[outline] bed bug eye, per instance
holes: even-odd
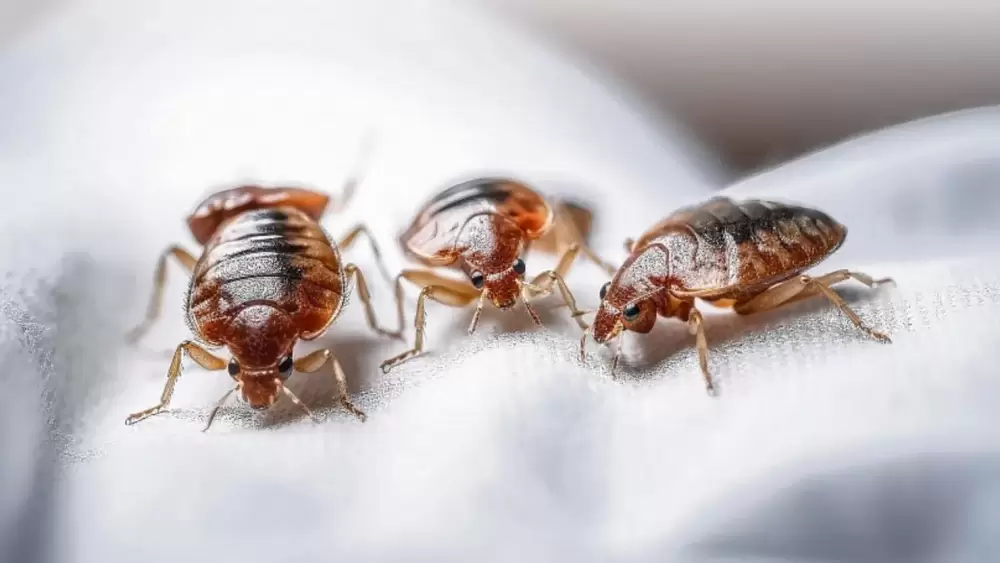
[[[282,377],[287,379],[291,374],[293,370],[293,359],[291,355],[287,355],[281,362],[278,367],[280,373]]]
[[[600,289],[599,293],[599,297],[602,301],[606,296],[608,291],[611,284],[611,282],[606,282]]]
[[[228,364],[228,373],[234,377],[240,373],[240,367],[234,357]]]
[[[477,271],[475,271],[470,274],[470,281],[477,289],[481,289],[483,287],[485,279],[483,274]]]
[[[623,310],[624,318],[629,321],[636,319],[640,313],[640,308],[638,304],[632,304],[628,306]]]
[[[523,260],[519,259],[513,264],[513,269],[516,273],[520,275],[524,275],[526,271],[526,266]]]

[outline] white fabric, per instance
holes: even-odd
[[[591,344],[585,365],[576,360],[578,331],[552,299],[539,307],[547,327],[535,330],[523,311],[485,313],[477,336],[464,334],[471,312],[429,307],[428,354],[382,376],[378,361],[403,348],[368,333],[356,299],[325,340],[341,359],[369,421],[361,425],[337,410],[321,409],[318,426],[283,404],[262,417],[233,405],[208,433],[199,433],[209,409],[228,387],[228,377],[187,366],[170,412],[126,428],[124,415],[156,403],[171,347],[186,336],[178,305],[185,280],[172,264],[164,317],[137,351],[122,346],[121,334],[142,315],[156,254],[171,241],[193,248],[181,218],[208,189],[239,181],[312,183],[334,191],[351,168],[358,140],[374,121],[381,136],[354,206],[323,223],[336,236],[361,219],[371,224],[394,270],[405,264],[390,242],[420,200],[455,177],[500,171],[599,205],[595,246],[615,261],[623,258],[622,242],[672,209],[707,196],[720,176],[686,141],[650,127],[609,88],[471,14],[430,4],[352,4],[350,17],[305,0],[281,5],[165,2],[152,8],[100,3],[75,8],[1,57],[0,178],[19,204],[4,206],[2,362],[2,560],[25,560],[43,547],[56,561],[621,561],[704,560],[975,561],[997,552],[1000,494],[996,371],[1000,276],[995,257],[1000,112],[986,109],[905,126],[820,153],[735,185],[732,193],[790,198],[831,212],[851,229],[846,246],[814,273],[846,266],[899,282],[874,292],[845,283],[842,292],[866,320],[895,339],[891,346],[868,341],[820,300],[749,319],[707,310],[712,365],[722,396],[707,398],[689,337],[680,323],[663,321],[650,336],[627,338],[621,381],[607,378],[609,355]],[[389,293],[362,244],[349,253],[369,274],[382,320],[392,321]],[[585,307],[594,307],[603,274],[581,263],[569,281]],[[297,374],[291,386],[309,404],[321,403],[333,389],[326,377]],[[541,269],[552,260],[529,256],[529,270]],[[51,448],[33,449],[45,435]]]

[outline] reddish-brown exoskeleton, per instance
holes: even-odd
[[[425,299],[429,298],[452,307],[465,307],[479,300],[469,328],[470,335],[476,329],[484,303],[487,298],[500,310],[511,309],[520,299],[536,325],[542,324],[529,302],[532,298],[549,294],[554,283],[582,329],[586,326],[580,319],[573,296],[563,280],[579,252],[612,274],[615,269],[601,260],[587,246],[584,240],[589,229],[590,215],[584,208],[566,202],[552,203],[529,186],[508,178],[480,178],[455,185],[436,195],[421,208],[410,225],[398,240],[407,255],[427,267],[447,267],[464,272],[468,280],[448,278],[428,270],[403,270],[396,278],[397,295],[403,279],[422,287],[418,300],[415,321],[416,334],[413,348],[382,363],[383,371],[421,353],[424,345]],[[525,281],[526,265],[521,257],[532,245],[539,249],[558,253],[559,257],[556,267],[538,274],[530,282]]]
[[[355,264],[344,264],[339,253],[365,234],[388,281],[376,243],[363,225],[357,225],[338,243],[332,242],[318,222],[329,204],[329,196],[308,189],[243,186],[222,191],[206,198],[186,220],[192,234],[203,249],[199,259],[178,246],[170,246],[160,257],[155,271],[154,288],[145,320],[130,333],[129,340],[136,341],[159,315],[163,292],[167,257],[173,256],[192,274],[186,301],[186,319],[195,339],[181,342],[174,352],[161,398],[157,406],[129,415],[125,424],[133,424],[168,408],[181,369],[182,354],[186,353],[206,370],[227,370],[237,385],[221,398],[207,420],[206,431],[225,400],[237,389],[245,402],[257,410],[271,406],[282,392],[312,416],[308,408],[284,385],[294,370],[311,373],[332,362],[341,405],[364,421],[365,415],[348,398],[345,375],[337,358],[326,348],[293,360],[293,346],[300,340],[315,340],[339,317],[348,296],[350,278],[354,277],[370,328],[383,335],[401,339],[402,317],[399,331],[384,330],[376,321],[365,277]],[[212,354],[208,349],[226,347],[233,356],[227,361]],[[353,193],[352,183],[346,193]]]
[[[648,334],[659,316],[674,317],[686,322],[695,338],[701,370],[709,393],[713,395],[714,387],[708,368],[707,347],[701,314],[694,306],[695,299],[701,299],[717,307],[731,307],[737,314],[746,315],[771,309],[817,295],[822,295],[839,308],[857,328],[881,342],[890,342],[889,337],[868,327],[829,286],[853,278],[873,288],[892,279],[875,280],[866,274],[843,269],[815,278],[801,274],[836,251],[846,239],[847,228],[818,210],[777,202],[753,200],[738,202],[718,196],[700,205],[678,210],[645,232],[638,240],[625,242],[629,256],[611,280],[600,289],[601,302],[594,321],[581,339],[580,350],[582,359],[588,332],[598,343],[607,344],[625,330]],[[620,352],[620,345],[611,366],[614,373]]]

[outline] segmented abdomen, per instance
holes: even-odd
[[[223,224],[208,242],[192,276],[189,304],[190,317],[201,333],[213,341],[212,330],[223,330],[227,322],[248,304],[257,303],[269,304],[290,314],[304,333],[321,330],[340,309],[344,288],[343,273],[339,255],[317,223],[300,210],[289,206],[246,211]]]
[[[463,250],[460,246],[464,237],[466,242],[473,239],[484,248],[491,245],[499,234],[486,223],[494,223],[494,218],[470,227],[484,232],[469,234],[470,222],[489,215],[503,220],[521,232],[515,238],[535,239],[547,232],[553,222],[553,212],[549,204],[543,197],[528,186],[512,180],[500,178],[481,178],[458,184],[435,195],[420,209],[410,226],[400,237],[400,242],[404,250],[413,257],[432,265],[444,265],[452,263]]]
[[[721,296],[754,293],[814,266],[840,247],[846,236],[846,228],[823,212],[813,209],[778,202],[755,200],[736,202],[727,198],[716,198],[698,206],[679,210],[659,225],[659,233],[639,240],[644,244],[660,241],[670,249],[670,269],[673,276],[680,279],[685,290],[693,292],[715,290]]]

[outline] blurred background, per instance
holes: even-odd
[[[670,2],[639,0],[469,0],[559,48],[630,85],[653,106],[674,117],[722,157],[733,172],[749,172],[861,133],[909,120],[963,108],[1000,103],[1000,54],[997,23],[1000,19],[1000,3],[989,0],[911,2],[904,0],[848,0],[818,3],[789,0]],[[33,22],[69,0],[3,0],[0,4],[0,44],[7,42]]]

